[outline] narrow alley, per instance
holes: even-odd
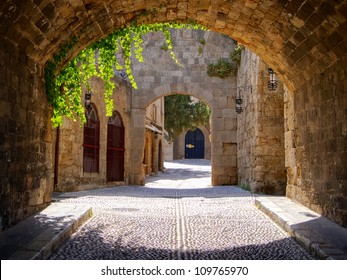
[[[211,168],[210,162],[205,160],[183,160],[165,163],[165,171],[156,176],[148,177],[145,187],[132,186],[114,187],[97,190],[54,194],[56,202],[91,205],[93,212],[93,217],[82,226],[57,250],[51,255],[50,259],[189,259],[193,260],[206,259],[313,259],[310,255],[293,239],[271,221],[268,217],[254,206],[254,195],[235,186],[224,186],[210,187]]]

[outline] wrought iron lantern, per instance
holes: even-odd
[[[88,109],[91,105],[91,92],[87,91],[85,94],[85,108],[86,108]]]
[[[239,95],[240,96],[236,97],[236,112],[237,114],[241,114],[243,110],[242,105],[242,97]]]
[[[275,91],[277,88],[278,83],[276,79],[276,75],[275,71],[271,68],[268,68],[269,77],[268,88],[271,91]]]
[[[241,114],[243,111],[243,103],[242,94],[245,93],[247,94],[252,93],[252,86],[250,85],[245,85],[243,86],[239,86],[237,92],[238,94],[235,101],[236,105],[236,112],[237,114]]]

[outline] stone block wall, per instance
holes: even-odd
[[[287,196],[294,199],[347,228],[347,98],[347,56],[343,56],[341,60],[322,73],[305,83],[294,93],[287,91],[286,96],[286,163],[288,170]]]
[[[42,72],[42,67],[19,50],[16,45],[1,37],[0,42],[0,231],[7,228],[33,213],[47,206],[51,202],[52,184],[52,152],[51,148],[52,138],[50,117],[51,110],[47,103]]]
[[[170,142],[165,139],[164,138],[163,145],[163,153],[164,161],[174,162],[173,151],[173,142]]]
[[[238,182],[241,186],[251,190],[251,191],[269,194],[285,194],[286,179],[284,137],[284,116],[283,85],[279,80],[276,91],[268,91],[268,66],[256,55],[247,49],[242,54],[242,58],[238,73],[238,88],[243,101],[243,112],[238,115],[238,177]]]

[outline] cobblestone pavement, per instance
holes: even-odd
[[[57,198],[65,203],[87,204],[93,207],[94,216],[75,233],[71,238],[52,254],[51,259],[246,259],[311,259],[312,257],[284,232],[276,226],[273,222],[254,206],[254,196],[248,192],[233,186],[210,187],[210,167],[207,160],[191,160],[165,164],[166,171],[155,177],[148,177],[146,187],[123,186],[97,190],[60,194]]]

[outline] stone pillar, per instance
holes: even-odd
[[[215,102],[222,107],[212,108],[211,123],[211,150],[212,172],[212,185],[231,185],[237,183],[237,141],[236,137],[237,133],[236,128],[236,118],[234,109],[231,108],[232,104],[235,104],[235,97],[227,96],[229,97],[219,97],[219,102]]]
[[[145,117],[146,109],[133,109],[131,117],[130,138],[131,143],[130,158],[129,183],[135,185],[145,185],[145,175],[143,171],[142,165],[144,153],[145,137]]]
[[[4,230],[26,217],[50,204],[53,187],[52,156],[52,135],[51,110],[48,105],[45,93],[45,86],[42,76],[42,67],[24,54],[19,52],[16,46],[9,42],[3,45],[1,40],[0,48],[0,155],[0,231]]]
[[[144,158],[143,163],[144,161],[144,167],[143,165],[145,175],[151,175],[152,171],[152,145],[153,147],[152,135],[151,131],[147,130],[146,129],[145,136],[145,143],[144,154]]]
[[[241,90],[241,96],[243,100],[243,112],[238,115],[238,163],[239,175],[238,182],[240,186],[253,192],[259,192],[269,194],[276,194],[283,195],[285,192],[286,178],[286,173],[284,161],[284,146],[283,87],[282,83],[278,80],[278,88],[274,91],[269,91],[268,86],[269,75],[268,74],[268,66],[256,55],[246,49],[243,54],[238,74],[238,85]]]
[[[300,173],[300,169],[298,169],[296,161],[296,156],[295,133],[295,128],[294,105],[294,97],[293,92],[288,91],[286,87],[285,89],[284,97],[284,101],[285,107],[284,105],[285,127],[285,166],[287,169],[287,180],[286,195],[289,197],[296,197],[296,192],[299,192],[301,190],[295,190],[295,186],[297,186],[298,182],[298,176]]]
[[[158,135],[153,133],[154,135],[153,144],[152,149],[153,147],[152,156],[152,173],[157,174],[158,172],[158,167],[159,153],[158,155],[159,149],[159,142]]]

